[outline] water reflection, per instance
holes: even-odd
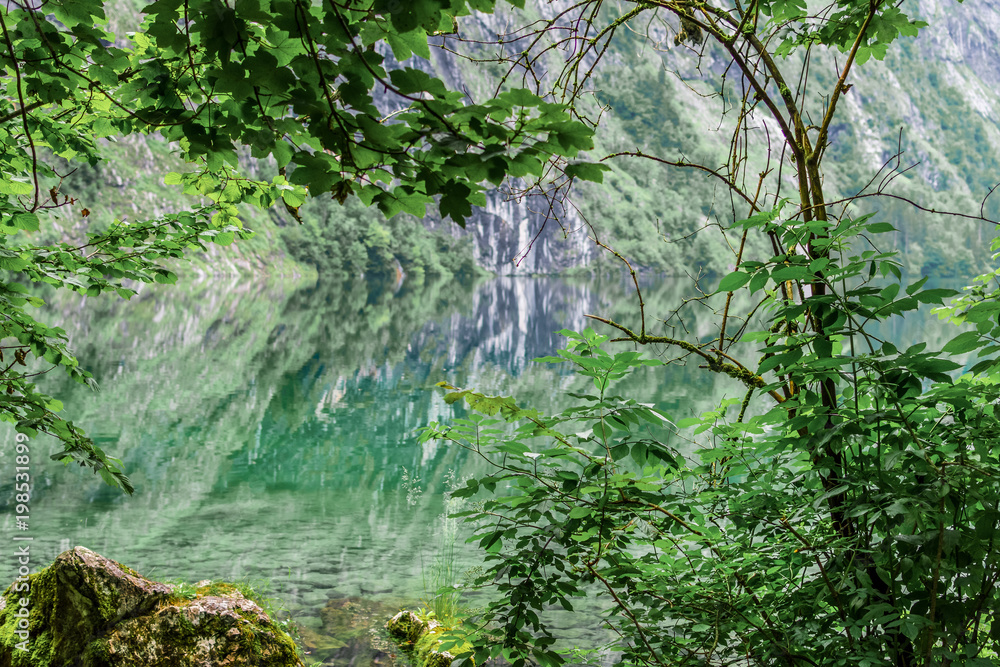
[[[72,416],[103,448],[122,458],[138,492],[127,498],[84,471],[36,458],[33,519],[35,563],[45,563],[70,546],[84,545],[156,578],[265,579],[291,609],[318,629],[332,601],[359,598],[414,602],[424,595],[423,572],[441,548],[439,533],[446,477],[472,475],[477,465],[460,450],[417,443],[412,432],[429,421],[450,419],[455,412],[432,387],[439,379],[501,391],[515,389],[551,405],[554,386],[573,382],[565,371],[541,368],[526,372],[531,358],[552,353],[559,342],[555,329],[585,327],[584,313],[607,306],[589,287],[559,281],[504,278],[474,286],[447,282],[405,286],[397,291],[363,283],[296,288],[240,282],[204,284],[185,290],[148,289],[131,302],[63,297],[52,303],[53,319],[67,330],[83,364],[93,371],[102,388],[99,394],[53,377],[46,389],[64,399]],[[13,578],[9,562],[2,577]],[[13,498],[7,483],[2,498]]]
[[[63,398],[72,416],[102,447],[123,459],[138,491],[127,498],[85,471],[43,461],[37,452],[32,507],[35,564],[47,563],[64,550],[81,544],[155,578],[263,580],[313,632],[331,624],[324,620],[380,604],[390,607],[422,598],[426,569],[443,547],[441,525],[446,478],[475,474],[480,464],[457,449],[416,443],[413,430],[429,422],[448,420],[456,413],[433,388],[438,380],[518,395],[521,401],[547,410],[558,404],[561,393],[587,386],[563,368],[529,364],[532,358],[551,354],[562,343],[556,329],[584,329],[588,311],[606,314],[626,323],[635,319],[634,296],[624,283],[585,284],[553,279],[501,278],[475,285],[441,282],[390,288],[361,282],[294,289],[281,284],[212,283],[181,290],[148,289],[131,302],[66,298],[53,303],[54,319],[69,332],[82,363],[93,371],[103,390],[99,394],[57,379],[45,389]],[[691,364],[649,370],[630,380],[629,390],[674,415],[702,411],[738,387]],[[645,298],[650,313],[657,312],[676,299],[677,285],[667,280],[649,286]],[[712,335],[708,310],[703,320],[696,312],[684,323],[694,336]],[[3,579],[14,577],[10,561],[4,561]],[[10,483],[4,483],[0,498],[13,498]],[[10,457],[12,432],[2,455]]]

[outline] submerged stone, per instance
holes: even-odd
[[[62,553],[51,566],[12,584],[0,598],[0,667],[222,667],[297,667],[301,665],[292,639],[257,605],[229,584],[203,585],[183,597],[174,594],[173,586],[148,580],[131,569],[82,547]]]
[[[389,635],[401,648],[409,653],[416,667],[449,667],[455,658],[451,651],[440,651],[440,639],[444,631],[443,626],[436,620],[432,618],[424,619],[412,611],[403,610],[391,618],[386,624],[386,628]]]
[[[332,597],[319,613],[318,626],[313,628],[298,626],[303,646],[309,651],[309,656],[325,664],[348,665],[354,667],[369,667],[394,664],[394,646],[386,640],[380,627],[385,617],[394,607],[385,602],[357,597]]]
[[[423,635],[428,632],[428,624],[421,619],[413,611],[403,610],[391,618],[386,624],[386,628],[390,637],[400,644],[403,648],[412,649]]]

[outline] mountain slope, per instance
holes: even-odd
[[[580,183],[556,221],[546,199],[493,192],[464,230],[432,214],[423,222],[403,215],[390,220],[351,201],[345,206],[313,199],[302,208],[303,226],[282,211],[245,212],[245,222],[258,236],[197,261],[202,272],[242,271],[301,274],[316,270],[329,277],[376,273],[418,278],[424,274],[468,273],[479,267],[498,273],[537,274],[615,264],[588,236],[595,236],[641,266],[677,273],[700,266],[723,271],[733,255],[721,233],[695,234],[696,230],[745,216],[711,177],[635,158],[621,157],[607,161],[613,168],[602,184]],[[1000,62],[992,52],[1000,33],[1000,3],[995,0],[922,0],[913,13],[931,24],[916,37],[897,40],[884,62],[871,61],[856,69],[832,129],[826,188],[830,198],[853,195],[864,187],[900,149],[899,169],[919,164],[892,180],[889,192],[928,207],[978,214],[981,200],[1000,178],[1000,101],[993,92],[1000,83]],[[721,112],[724,98],[705,96],[727,63],[709,48],[699,56],[690,44],[674,44],[676,24],[653,25],[649,40],[640,25],[619,33],[596,70],[583,104],[603,108],[597,146],[590,157],[641,150],[659,156],[721,166],[728,158],[729,133]],[[95,168],[83,167],[66,182],[94,213],[89,223],[106,226],[114,219],[184,206],[184,198],[159,180],[175,159],[164,142],[127,140],[112,148],[111,159]],[[456,36],[442,36],[430,62],[414,56],[403,64],[432,72],[477,101],[490,97],[503,77],[512,85],[519,74],[492,60],[497,49],[488,44],[517,26],[567,10],[573,3],[531,0],[525,9],[462,18]],[[992,228],[980,222],[920,214],[901,199],[873,198],[859,205],[858,212],[875,210],[899,229],[895,240],[911,270],[971,272],[988,264]],[[812,65],[821,83],[831,83],[840,54],[817,54]],[[139,24],[139,13],[127,3],[114,15],[119,35]],[[558,73],[562,54],[554,50],[542,60],[538,68]],[[246,158],[245,167],[267,178],[275,168]],[[84,221],[67,222],[56,234],[82,234]],[[1000,218],[1000,201],[991,198],[982,209],[988,217]],[[391,109],[395,103],[386,93],[380,103]],[[481,61],[456,57],[455,49]]]

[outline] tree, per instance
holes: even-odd
[[[545,625],[543,611],[598,589],[603,594],[622,665],[990,665],[1000,644],[1000,626],[991,621],[1000,606],[1000,565],[995,546],[1000,520],[997,400],[997,296],[994,273],[949,307],[942,304],[957,292],[904,281],[894,253],[880,250],[876,239],[893,227],[857,210],[860,198],[895,195],[886,186],[904,170],[897,155],[858,193],[831,198],[824,191],[823,159],[831,145],[830,130],[854,68],[884,54],[894,40],[923,26],[904,15],[898,2],[838,0],[816,11],[801,2],[716,3],[645,0],[625,3],[619,15],[599,2],[582,2],[503,41],[517,44],[511,67],[530,76],[541,51],[562,48],[571,54],[555,81],[556,91],[583,118],[587,107],[582,95],[618,31],[647,29],[649,39],[663,45],[665,31],[709,63],[732,141],[726,164],[694,164],[682,155],[653,155],[637,150],[606,157],[646,159],[707,173],[731,194],[731,218],[716,225],[729,241],[735,268],[707,292],[699,284],[673,314],[659,314],[662,326],[692,304],[716,308],[718,327],[712,336],[655,331],[636,279],[636,323],[592,317],[619,337],[571,332],[569,348],[542,362],[573,363],[597,388],[560,414],[547,417],[508,398],[447,386],[446,401],[467,403],[473,416],[448,426],[430,425],[424,437],[449,440],[482,455],[495,469],[452,495],[492,494],[471,517],[488,565],[479,583],[497,587],[500,596],[468,624],[480,636],[465,665],[502,655],[516,664],[563,662]],[[651,345],[727,377],[745,393],[710,412],[676,420],[651,409],[647,397],[622,397],[613,393],[614,382],[642,364],[662,363],[633,350],[609,353],[608,342]],[[973,326],[936,351],[923,342],[903,349],[870,333],[872,325],[928,305]],[[825,81],[817,64],[839,61],[836,78]],[[982,359],[959,377],[967,353],[978,350]]]
[[[260,0],[158,0],[145,7],[142,27],[124,37],[107,32],[107,13],[114,8],[100,0],[46,0],[39,3],[8,1],[0,12],[0,60],[4,73],[0,100],[0,268],[8,273],[0,285],[0,338],[17,339],[0,352],[0,417],[30,436],[42,431],[61,439],[65,448],[53,458],[89,465],[109,483],[132,491],[120,462],[96,447],[76,426],[56,414],[62,405],[36,388],[34,378],[58,365],[80,382],[94,382],[68,350],[64,333],[35,320],[25,308],[42,303],[23,283],[44,283],[90,296],[112,291],[127,299],[135,282],[176,282],[170,262],[212,244],[227,245],[251,233],[242,226],[238,205],[283,206],[295,217],[308,196],[329,196],[341,203],[353,196],[391,216],[401,211],[422,216],[430,203],[461,225],[483,199],[485,188],[509,177],[541,178],[552,162],[592,147],[591,130],[558,105],[524,89],[513,89],[476,104],[420,70],[395,64],[381,45],[387,44],[396,60],[428,55],[428,36],[450,31],[456,16],[493,8],[493,0],[338,1]],[[89,229],[85,239],[70,241],[62,230],[90,214],[65,181],[75,162],[97,163],[107,143],[133,134],[166,140],[190,167],[185,173],[164,173],[164,180],[203,202],[195,208],[135,221],[119,215],[109,229]],[[237,156],[243,151],[260,160],[272,160],[279,173],[269,182],[241,174]],[[580,175],[599,178],[600,170]]]

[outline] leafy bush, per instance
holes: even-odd
[[[614,384],[641,365],[663,363],[634,351],[609,352],[604,334],[567,332],[569,347],[540,362],[569,363],[594,380],[594,394],[573,394],[574,403],[557,415],[545,416],[508,398],[448,387],[447,402],[465,401],[473,414],[448,426],[432,424],[422,437],[445,439],[491,461],[494,472],[470,481],[455,497],[485,497],[481,505],[462,514],[475,524],[487,567],[478,584],[495,588],[499,596],[472,625],[481,629],[476,648],[465,655],[477,665],[490,656],[553,665],[563,662],[544,619],[553,604],[572,610],[577,598],[599,592],[617,639],[610,647],[624,664],[990,666],[1000,643],[993,617],[1000,609],[1000,550],[1000,453],[993,445],[1000,436],[1000,377],[997,273],[988,274],[943,314],[972,325],[936,351],[919,341],[904,350],[869,333],[871,322],[897,318],[924,305],[939,305],[955,291],[925,288],[926,278],[903,287],[893,254],[869,251],[836,261],[857,234],[890,232],[889,226],[864,219],[843,221],[831,238],[826,274],[839,279],[799,301],[785,299],[785,281],[811,277],[816,267],[785,257],[773,262],[748,262],[720,282],[719,293],[742,288],[763,296],[764,322],[743,336],[743,354],[761,360],[754,369],[693,346],[708,368],[742,382],[746,396],[722,401],[715,410],[674,420],[634,398],[615,395]],[[791,242],[809,226],[785,221],[778,231],[772,215],[744,221],[746,227],[764,226]],[[636,342],[678,345],[678,341],[632,333],[619,325]],[[958,378],[968,353],[977,350],[983,358]],[[823,321],[823,336],[805,329],[813,318]]]

